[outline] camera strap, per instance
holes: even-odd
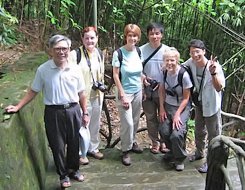
[[[207,67],[208,63],[208,60],[206,63],[203,71],[201,80],[198,93],[198,99],[201,92],[203,85],[203,83],[205,75],[205,71]]]
[[[157,53],[162,46],[162,44],[160,44],[160,46],[151,53],[147,59],[146,59],[142,62],[143,66],[143,71],[144,69],[144,68],[147,62]],[[146,75],[145,72],[144,74]]]
[[[93,82],[94,84],[95,82],[91,68],[91,64],[89,56],[87,51],[85,47],[83,45],[83,52],[87,62],[88,66],[90,70],[91,75]],[[100,68],[101,70],[101,67]]]

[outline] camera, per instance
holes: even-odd
[[[97,90],[97,89],[101,91],[101,92],[105,92],[107,89],[106,84],[105,86],[102,82],[96,81],[95,83],[94,81],[92,88],[93,90]]]
[[[169,88],[167,89],[166,90],[166,94],[170,95],[171,96],[177,96],[176,90],[175,92],[173,89]]]
[[[153,79],[149,79],[148,77],[147,81],[150,85],[150,87],[154,90],[158,89],[155,87],[157,87],[159,83],[155,80]]]

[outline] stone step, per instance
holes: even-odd
[[[162,160],[162,154],[153,155],[149,150],[144,150],[144,154],[138,154],[130,153],[132,160],[132,166],[124,166],[120,161],[121,151],[114,149],[105,149],[103,152],[105,156],[104,160],[99,160],[89,157],[90,162],[88,165],[79,167],[81,171],[85,176],[85,181],[81,183],[72,180],[72,187],[68,189],[77,189],[75,190],[85,189],[92,190],[97,189],[101,190],[108,189],[113,189],[117,190],[124,189],[140,189],[138,190],[147,189],[161,190],[190,189],[197,190],[204,189],[205,185],[205,178],[196,170],[194,165],[188,161],[185,162],[185,170],[181,172],[177,172],[172,165],[167,163]],[[55,169],[51,167],[51,171],[47,177],[47,189],[57,189],[59,185],[58,177],[55,173]]]

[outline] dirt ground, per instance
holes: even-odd
[[[115,100],[106,100],[107,107],[109,111],[110,115],[111,122],[112,128],[112,137],[113,135],[112,143],[118,136],[119,138],[120,124],[120,120],[115,102]],[[151,146],[151,141],[148,136],[147,130],[144,130],[144,131],[137,133],[136,137],[137,141],[143,149],[144,148],[150,148]],[[186,149],[189,154],[191,154],[193,151],[195,147],[195,143],[194,143],[193,139],[188,136],[186,141],[187,141],[186,145]],[[103,111],[102,116],[101,125],[101,129],[106,133],[108,134],[108,122],[105,116],[105,114]],[[143,115],[140,119],[139,129],[146,128],[146,117],[144,116]],[[102,135],[101,138],[105,143],[106,141],[106,137],[105,139]],[[120,148],[120,141],[116,146]]]

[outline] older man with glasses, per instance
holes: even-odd
[[[35,98],[35,97],[41,90],[43,93],[45,108],[44,114],[45,128],[49,145],[52,151],[57,173],[60,177],[60,184],[63,189],[71,186],[70,177],[81,182],[84,180],[84,176],[79,172],[79,130],[83,122],[88,124],[89,118],[87,114],[81,115],[80,106],[81,106],[83,113],[87,113],[86,102],[86,98],[83,92],[85,88],[82,74],[78,68],[77,65],[69,63],[67,58],[70,51],[71,43],[70,39],[62,35],[54,35],[49,41],[50,54],[53,58],[38,67],[32,86],[24,97],[17,105],[10,105],[4,109],[9,113],[16,112]]]

